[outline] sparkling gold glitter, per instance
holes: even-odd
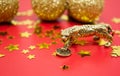
[[[12,20],[17,13],[18,9],[18,0],[0,0],[0,22],[8,22]]]
[[[77,53],[80,55],[82,56],[80,57],[90,56],[91,52],[90,54],[90,51],[82,50],[81,51]]]
[[[110,46],[112,47],[112,51],[111,56],[116,57],[120,57],[120,46]]]
[[[67,0],[68,6],[67,4],[68,8],[68,12],[70,16],[77,20],[81,22],[86,22],[87,23],[94,22],[99,16],[103,9],[104,1],[105,0]]]
[[[66,0],[32,0],[32,5],[33,9],[40,19],[45,20],[52,21],[50,20],[55,20],[59,17],[61,16],[61,13],[62,15],[65,9],[65,4]]]
[[[9,45],[6,47],[5,47],[8,51],[13,52],[11,51],[19,50],[19,46],[18,48],[19,45],[15,45],[11,44]]]
[[[31,36],[31,33],[27,32],[22,32],[20,35],[21,37],[28,38]]]
[[[25,49],[21,51],[23,52],[21,53],[25,54],[29,53],[29,50]]]
[[[28,60],[29,58],[30,60],[35,58],[35,55],[31,54],[27,56]]]

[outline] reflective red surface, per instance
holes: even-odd
[[[28,38],[21,38],[20,35],[21,32],[25,32],[26,31],[32,33],[34,32],[34,29],[28,29],[27,26],[22,25],[16,26],[12,26],[5,24],[4,25],[0,25],[0,31],[7,31],[9,35],[14,36],[14,38],[12,39],[8,39],[8,36],[0,36],[0,38],[3,42],[0,46],[0,53],[6,54],[5,55],[5,57],[0,58],[0,76],[120,76],[120,59],[119,57],[115,58],[110,56],[111,50],[113,49],[109,48],[105,48],[102,46],[97,45],[93,43],[92,39],[90,38],[86,39],[91,43],[87,45],[83,46],[76,45],[71,47],[72,53],[73,54],[69,57],[64,58],[62,57],[53,56],[52,53],[58,48],[62,47],[64,45],[63,44],[60,39],[58,39],[56,40],[57,44],[52,45],[48,48],[50,49],[40,49],[37,47],[32,51],[31,51],[27,54],[23,54],[20,52],[24,49],[29,49],[27,48],[31,45],[35,45],[35,46],[40,43],[50,43],[52,42],[50,38],[46,37],[42,38],[40,38],[34,34]],[[102,14],[100,18],[100,22],[103,22],[108,23],[111,25],[114,30],[120,30],[120,24],[117,24],[111,21],[115,17],[120,17],[120,9],[119,11],[120,3],[119,5],[120,1],[118,0],[106,0],[105,3],[105,7]],[[43,27],[44,31],[52,29],[53,25],[58,25],[62,27],[60,28],[65,28],[71,26],[75,24],[80,24],[80,23],[72,21],[68,21],[60,20],[57,22],[41,22],[40,25],[41,26]],[[24,11],[29,10],[31,9],[31,5],[30,0],[20,0],[20,7],[19,11]],[[10,52],[4,48],[10,44],[18,44],[19,46],[19,50],[11,52]],[[88,50],[91,52],[91,56],[82,57],[76,53],[81,50]],[[15,20],[19,20],[18,21],[30,19],[31,20],[37,20],[37,16],[35,14],[34,16],[28,17],[16,17]],[[111,45],[120,45],[120,40],[119,42],[120,37],[117,35],[115,35],[113,39],[113,44]],[[30,60],[26,57],[30,54],[33,54],[37,57],[34,59]],[[67,70],[63,70],[59,67],[64,65],[68,65],[69,67],[69,69]],[[60,32],[60,29],[58,29],[57,32]]]

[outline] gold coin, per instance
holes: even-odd
[[[8,22],[12,20],[16,14],[18,10],[18,0],[0,0],[0,22]]]
[[[93,22],[97,19],[98,19],[103,9],[104,5],[104,0],[67,0],[68,6],[68,12],[70,17],[74,18],[74,19],[79,21],[82,22],[89,23]]]
[[[66,0],[32,0],[32,6],[34,11],[40,19],[50,21],[58,19],[64,12],[65,8]]]

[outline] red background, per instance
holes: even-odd
[[[49,49],[45,49],[41,50],[37,48],[33,51],[28,54],[35,54],[36,56],[36,58],[32,60],[27,59],[26,56],[27,55],[21,54],[22,49],[26,48],[31,45],[35,45],[43,42],[49,43],[52,41],[48,38],[38,38],[37,36],[33,35],[29,38],[28,39],[19,37],[19,34],[24,31],[33,32],[33,29],[27,29],[26,26],[6,26],[8,25],[2,26],[1,24],[0,29],[0,30],[4,31],[8,31],[10,35],[14,36],[16,37],[12,40],[8,40],[7,37],[4,37],[0,36],[0,39],[4,40],[2,45],[0,45],[0,53],[4,53],[6,56],[2,58],[0,58],[0,76],[120,76],[120,58],[114,58],[110,56],[111,50],[111,48],[105,48],[102,46],[95,45],[77,46],[77,45],[72,47],[72,53],[73,53],[70,57],[64,58],[53,56],[52,55],[53,52],[58,48],[64,45],[63,44],[63,43],[59,41],[58,42],[56,45],[51,45]],[[113,17],[119,17],[120,19],[120,9],[119,11],[120,4],[120,0],[106,0],[105,3],[105,7],[102,14],[100,18],[100,22],[103,22],[111,24],[112,28],[115,30],[120,30],[119,24],[116,24],[111,21]],[[43,22],[40,25],[45,28],[43,29],[46,30],[51,29],[51,27],[55,24],[57,24],[64,28],[68,27],[74,24],[78,24],[80,23],[64,21],[59,21],[61,22],[51,22],[53,23],[45,22],[47,23]],[[19,11],[25,11],[31,9],[31,5],[30,0],[20,0],[20,6]],[[9,52],[5,49],[3,48],[10,44],[19,44],[20,46],[20,50],[12,52]],[[91,51],[91,56],[90,56],[82,58],[76,53],[80,50],[87,50]],[[23,20],[30,19],[35,20],[38,18],[35,16],[31,17],[17,17],[14,19],[19,20]],[[114,36],[113,45],[120,45],[119,37],[116,35]],[[68,65],[71,67],[67,70],[64,70],[60,69],[60,66],[65,65],[63,64]]]

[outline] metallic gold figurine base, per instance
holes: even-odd
[[[102,39],[104,39],[108,41],[104,46],[106,47],[110,47],[112,43],[113,36],[113,32],[109,24],[99,24],[91,25],[87,24],[89,25],[81,25],[83,26],[79,25],[76,25],[72,27],[67,28],[61,31],[62,40],[66,43],[65,44],[62,48],[57,49],[56,52],[57,55],[65,57],[66,56],[70,56],[71,54],[71,50],[70,52],[69,47],[73,45],[74,44],[76,43],[74,41],[79,38],[82,37],[94,36],[93,40],[96,41]]]

